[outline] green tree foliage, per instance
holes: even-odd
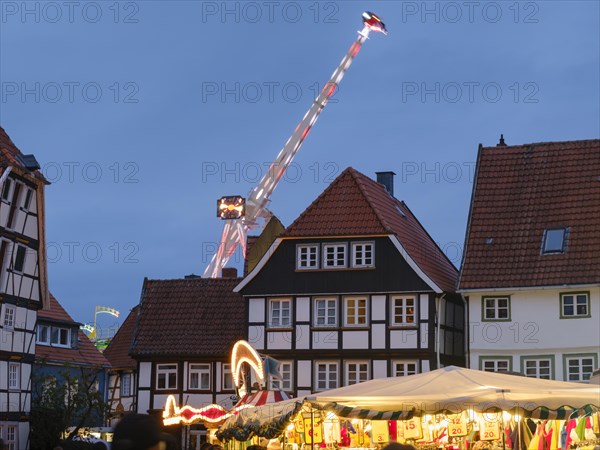
[[[71,440],[76,436],[81,428],[103,424],[109,409],[108,403],[104,401],[98,387],[98,380],[99,368],[80,368],[76,371],[71,368],[61,370],[54,376],[46,374],[37,376],[32,375],[31,435],[30,446],[32,450],[38,450],[53,449],[59,442],[63,434],[69,427],[74,427],[66,439]]]

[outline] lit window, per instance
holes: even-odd
[[[291,307],[291,303],[290,299],[270,299],[269,302],[270,309],[269,310],[269,326],[272,328],[286,328],[290,327],[291,323],[291,313],[290,315]]]
[[[565,356],[566,365],[566,381],[577,382],[589,381],[590,378],[595,369],[597,355],[590,354],[590,355]]]
[[[11,329],[13,329],[15,325],[16,307],[12,305],[5,304],[4,309],[4,317],[3,324],[4,328]]]
[[[416,361],[395,361],[393,364],[393,376],[399,377],[400,376],[406,376],[413,375],[418,373],[418,365]]]
[[[177,389],[177,364],[158,364],[157,367],[156,389],[158,390]]]
[[[318,269],[319,249],[319,245],[297,245],[297,260],[296,265],[297,269]]]
[[[324,327],[337,326],[337,299],[333,298],[316,298],[314,304],[314,312],[315,320],[314,325],[318,327]]]
[[[316,370],[316,390],[319,391],[333,389],[338,387],[338,362],[318,362],[315,364]]]
[[[345,321],[344,326],[367,326],[367,297],[346,297],[344,299]]]
[[[271,379],[271,389],[273,389],[291,392],[293,388],[292,387],[292,363],[289,361],[280,361],[279,369],[282,379]]]
[[[323,268],[342,268],[346,267],[346,251],[347,247],[345,243],[341,244],[323,244]]]
[[[480,359],[481,370],[489,372],[507,372],[511,370],[511,362],[512,362],[511,358],[507,357],[508,358],[502,358],[494,359],[490,358]]]
[[[416,325],[416,298],[413,296],[393,296],[391,300],[392,314],[392,325],[399,326]]]
[[[131,374],[122,374],[121,377],[121,394],[120,392],[121,397],[127,397],[131,396]]]
[[[533,378],[546,379],[553,379],[552,368],[552,362],[550,358],[524,358],[523,360],[522,369],[525,376]]]
[[[50,345],[50,327],[47,325],[38,324],[37,328],[36,343],[39,344],[46,345]]]
[[[510,321],[510,297],[506,296],[507,297],[482,297],[483,309],[483,321]]]
[[[562,318],[577,318],[590,317],[589,300],[589,293],[585,292],[578,293],[569,293],[561,294],[561,314]]]
[[[22,273],[24,268],[26,255],[26,247],[21,245],[17,245],[17,248],[14,262],[13,271]]]
[[[346,375],[347,385],[357,384],[366,381],[370,379],[369,374],[369,364],[365,360],[360,362],[346,362]]]
[[[211,386],[211,368],[210,364],[189,364],[189,389],[209,390]]]
[[[20,363],[9,363],[8,384],[8,389],[20,389]]]
[[[565,250],[565,245],[567,233],[567,228],[557,228],[553,229],[546,229],[544,233],[543,239],[542,252],[543,254],[552,253],[563,253]]]
[[[231,364],[225,363],[222,366],[223,373],[222,374],[222,390],[232,390],[234,389],[232,372],[231,371]]]
[[[374,267],[374,249],[375,247],[373,242],[369,242],[367,243],[352,243],[352,267],[357,268],[363,268]]]

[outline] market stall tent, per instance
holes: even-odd
[[[314,406],[335,411],[338,416],[347,417],[375,418],[374,415],[417,415],[441,413],[456,413],[466,410],[471,410],[482,413],[497,410],[515,412],[529,417],[542,418],[564,418],[578,409],[600,408],[600,386],[541,379],[448,366],[444,368],[412,376],[377,379],[317,394],[306,399]],[[403,417],[377,417],[377,419],[399,418]]]
[[[246,409],[228,419],[220,428],[217,436],[226,440],[233,438],[243,440],[252,435],[274,437],[278,431],[283,431],[289,422],[302,409],[307,410],[314,409],[334,412],[338,417],[378,420],[402,420],[417,416],[440,413],[458,413],[466,410],[484,413],[499,411],[507,411],[527,417],[564,419],[574,414],[585,414],[600,408],[600,386],[595,385],[529,378],[522,376],[493,373],[451,366],[412,376],[377,379],[329,391],[321,392],[309,397],[286,400],[276,404]]]

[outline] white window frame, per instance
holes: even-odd
[[[189,363],[188,368],[188,390],[210,390],[212,385],[212,368],[210,363]],[[197,384],[192,384],[192,378],[195,374],[197,377]]]
[[[368,327],[369,323],[369,296],[347,296],[343,298],[344,312],[344,327]],[[361,302],[364,301],[364,314],[359,314],[362,309],[357,302]],[[360,318],[364,318],[364,322],[360,323]]]
[[[54,347],[71,348],[71,329],[63,327],[50,327],[50,345]],[[63,332],[66,333],[66,343],[61,342],[63,336]],[[57,339],[55,342],[55,335]]]
[[[19,443],[18,439],[19,435],[18,430],[18,424],[14,423],[7,422],[3,422],[0,426],[0,438],[4,439],[4,444],[8,450],[15,450],[19,449]]]
[[[222,363],[222,378],[221,391],[233,391],[235,388],[233,379],[233,375],[231,369],[231,363]]]
[[[49,325],[43,324],[38,324],[36,330],[36,344],[49,346],[50,344],[51,328]],[[45,329],[46,333],[45,339],[42,339],[42,329]]]
[[[27,247],[23,245],[19,244],[16,244],[13,252],[14,256],[12,267],[12,271],[15,273],[22,274],[26,271],[25,270],[27,259]],[[16,268],[19,251],[21,248],[24,249],[23,258],[22,268],[18,269]]]
[[[511,321],[511,296],[482,296],[482,321]],[[506,306],[499,306],[499,300],[506,300]],[[506,311],[507,317],[500,317],[500,311]],[[493,301],[493,305],[489,306],[487,305],[488,301]],[[488,312],[493,312],[493,317],[488,317]]]
[[[564,363],[565,381],[572,382],[589,382],[589,380],[594,371],[597,367],[597,360],[595,354],[584,354],[570,355],[566,354],[568,355],[564,355]],[[570,369],[571,367],[570,362],[573,361],[577,361],[578,363],[577,369],[578,369],[576,378],[571,378],[571,374]],[[584,370],[583,360],[591,360],[591,366],[587,364],[585,365],[592,368],[589,372]]]
[[[417,327],[417,295],[392,295],[390,303],[391,307],[391,311],[390,315],[391,319],[391,326]],[[401,302],[402,313],[396,315],[397,301]],[[407,300],[412,300],[412,313],[408,313],[409,307]],[[408,320],[412,316],[412,322]]]
[[[296,246],[296,269],[301,270],[313,270],[319,268],[319,244],[300,244]]]
[[[292,328],[292,303],[290,298],[273,298],[269,300],[269,307],[268,328]],[[283,317],[283,313],[286,308],[283,307],[287,304],[287,320],[287,324],[284,323]],[[277,312],[279,317],[275,317]]]
[[[521,367],[523,373],[526,377],[553,380],[553,361],[551,357],[523,357]],[[548,364],[548,367],[540,367],[542,362]],[[533,363],[533,366],[528,367],[528,363]],[[545,372],[547,368],[548,373],[542,373],[542,369]]]
[[[500,357],[496,358],[490,357],[480,357],[480,370],[487,372],[505,373],[506,372],[512,371],[512,357]],[[500,365],[506,365],[506,369],[505,367],[500,368]]]
[[[273,379],[270,380],[270,389],[281,390],[288,392],[293,391],[293,365],[292,361],[279,361],[280,365],[279,370],[282,376],[283,380]]]
[[[130,397],[131,395],[132,389],[132,374],[130,373],[122,373],[121,376],[120,397]]]
[[[356,268],[371,268],[375,267],[375,241],[369,241],[367,242],[351,242],[351,260],[352,262],[351,267]],[[364,255],[368,250],[370,253],[370,257],[368,258]],[[370,247],[369,251],[366,247]],[[359,257],[359,249],[361,255]]]
[[[370,380],[370,365],[369,361],[365,360],[359,360],[355,361],[345,361],[345,375],[346,385],[351,385],[360,383],[366,381]]]
[[[347,267],[348,254],[347,247],[347,243],[342,243],[339,242],[335,243],[331,243],[323,244],[322,257],[322,269],[338,269]],[[329,265],[328,260],[328,249],[333,249],[333,261]],[[342,252],[343,260],[340,264],[339,260],[339,254]]]
[[[396,377],[413,375],[419,373],[419,362],[416,360],[396,360],[392,362],[392,376]]]
[[[178,381],[178,369],[176,363],[166,363],[162,364],[156,364],[156,390],[172,390],[177,389]],[[170,383],[171,377],[169,376],[174,374],[175,378],[173,387]],[[162,377],[164,382],[164,387],[160,387],[161,381]]]
[[[561,309],[560,313],[562,318],[588,318],[591,316],[590,307],[590,297],[589,292],[568,292],[560,294],[560,305]],[[565,297],[572,297],[572,302],[573,314],[565,314]],[[585,301],[586,314],[578,314],[578,306],[580,306],[579,297],[584,295]]]
[[[9,390],[19,390],[21,386],[21,364],[19,363],[9,362],[8,367],[8,381],[7,385]]]
[[[315,392],[324,391],[335,388],[339,387],[339,362],[335,361],[316,361],[315,364],[315,383],[314,390]],[[319,376],[322,372],[325,376],[325,380],[321,383]],[[335,375],[335,379],[331,380],[331,375]]]
[[[15,305],[4,304],[4,313],[2,322],[4,330],[14,330],[16,318],[17,309]]]
[[[316,297],[313,301],[313,309],[314,313],[313,326],[321,328],[322,327],[338,327],[338,301],[337,297]],[[329,323],[331,318],[330,313],[333,309],[333,323]],[[320,308],[319,305],[323,302],[325,302],[325,308]],[[324,315],[320,316],[319,313],[320,311],[324,311]],[[319,318],[323,318],[323,323],[319,323]],[[333,308],[330,306],[333,305]]]

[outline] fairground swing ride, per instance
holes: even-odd
[[[387,35],[386,27],[380,18],[372,12],[364,12],[362,16],[363,28],[332,75],[306,113],[257,186],[252,189],[247,199],[241,196],[224,196],[217,201],[217,216],[225,221],[219,247],[203,274],[204,278],[216,278],[240,245],[245,256],[245,244],[248,231],[263,225],[272,216],[267,206],[272,194],[304,141],[358,53],[371,32],[379,32]],[[268,376],[273,376],[272,367],[278,362],[267,356],[258,354],[247,341],[238,341],[232,350],[231,363],[233,379],[236,390],[238,401],[231,411],[227,411],[222,405],[214,404],[197,409],[187,405],[178,408],[174,395],[168,397],[163,414],[163,425],[203,423],[209,428],[215,428],[228,417],[247,407],[274,402],[288,398],[285,392],[262,389],[262,384],[266,389]],[[258,391],[247,390],[247,380],[244,367],[250,367],[259,385]]]
[[[266,207],[272,194],[304,141],[358,53],[372,31],[387,34],[386,26],[377,15],[371,12],[363,12],[362,17],[364,26],[331,77],[306,113],[257,186],[252,189],[247,199],[240,196],[226,196],[219,199],[217,205],[217,216],[225,221],[219,246],[211,261],[203,273],[204,278],[216,278],[240,244],[245,257],[246,249],[246,237],[249,230],[265,224],[272,215]]]

